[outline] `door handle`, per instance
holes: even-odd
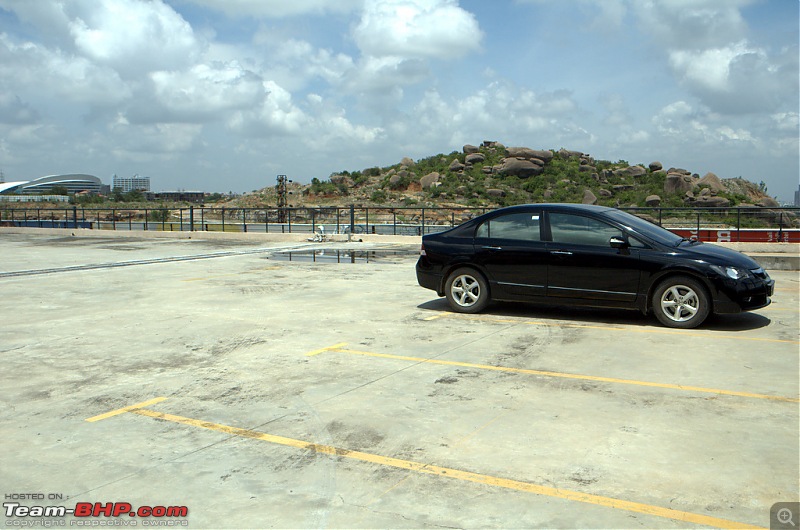
[[[496,246],[483,246],[482,248],[483,250],[496,251],[502,250],[502,247]]]
[[[568,251],[562,251],[558,250],[560,251],[551,251],[550,253],[553,255],[562,255],[569,256],[573,255],[573,253]]]

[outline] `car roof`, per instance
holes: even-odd
[[[503,211],[526,210],[531,208],[554,209],[568,210],[588,212],[603,212],[616,210],[613,208],[604,206],[583,204],[567,203],[543,203],[541,204],[528,204],[511,206],[495,210],[492,213]]]

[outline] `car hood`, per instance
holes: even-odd
[[[726,266],[734,266],[742,268],[753,269],[760,268],[760,265],[753,259],[737,251],[723,247],[707,243],[697,244],[682,243],[680,247],[676,250],[680,253],[692,259],[705,261],[711,264]]]

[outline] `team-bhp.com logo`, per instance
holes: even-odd
[[[30,527],[35,526],[47,527],[58,526],[67,526],[66,516],[77,518],[69,521],[69,526],[139,526],[188,526],[188,506],[141,506],[135,509],[132,504],[127,502],[90,503],[86,502],[76,503],[74,508],[59,506],[22,505],[18,502],[3,502],[5,518],[19,518],[6,520],[6,526]],[[95,519],[100,517],[117,518],[113,521],[99,521]],[[40,521],[33,521],[29,518],[40,518]]]

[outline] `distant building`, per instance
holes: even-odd
[[[800,207],[800,185],[797,192],[796,190],[794,193],[794,206],[799,207]]]
[[[143,177],[136,174],[132,177],[119,177],[115,174],[113,177],[112,188],[115,191],[119,191],[123,193],[134,191],[141,191],[145,192],[150,191],[150,177]]]
[[[83,174],[67,174],[63,175],[54,175],[43,177],[30,181],[25,181],[7,182],[0,184],[0,195],[44,195],[52,192],[54,188],[62,188],[66,189],[68,193],[78,193],[82,192],[99,193],[102,185],[102,183],[99,178],[91,175]]]

